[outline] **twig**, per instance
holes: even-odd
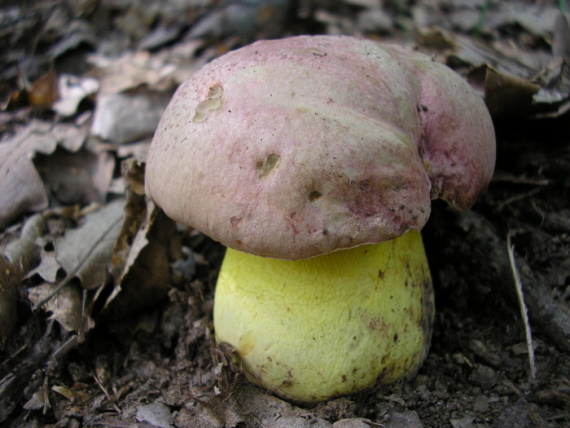
[[[497,206],[497,210],[501,211],[502,210],[508,205],[526,198],[528,198],[535,195],[543,190],[543,188],[536,188],[522,194],[518,194],[510,198],[505,200]]]
[[[104,394],[108,401],[114,408],[117,413],[120,414],[122,413],[120,408],[118,406],[113,400],[113,399],[107,390],[101,382],[97,375],[93,373],[91,373],[92,376],[101,390]]]
[[[48,377],[47,374],[44,378],[44,381],[42,387],[42,392],[43,410],[43,414],[46,415],[51,407],[51,404],[49,398],[49,386]]]
[[[511,269],[514,281],[518,299],[522,318],[524,323],[527,347],[528,351],[529,364],[530,372],[529,376],[531,381],[534,381],[536,377],[536,369],[532,335],[527,310],[524,300],[522,286],[514,258],[514,247],[511,243],[511,234],[510,230],[507,234],[507,248],[509,259]]]
[[[570,354],[570,311],[565,310],[564,306],[566,302],[555,297],[550,286],[544,281],[538,280],[524,258],[518,258],[517,263],[517,269],[523,289],[529,314],[534,322],[549,339],[551,343]],[[489,254],[489,259],[494,261],[487,271],[481,273],[481,278],[498,278],[503,290],[516,300],[515,289],[512,285],[512,273],[505,238],[499,236],[494,226],[482,215],[470,210],[463,212],[454,212],[456,225],[463,230],[470,231],[465,238],[470,248],[478,248],[482,254]],[[556,257],[563,257],[562,251]],[[459,253],[456,257],[462,257]]]
[[[120,217],[112,223],[100,236],[89,249],[85,256],[80,260],[74,268],[57,286],[53,291],[43,299],[38,302],[32,309],[35,310],[42,306],[51,299],[63,289],[74,277],[89,258],[97,247],[113,229],[113,228],[124,218]]]
[[[542,178],[538,178],[519,176],[515,176],[504,174],[498,174],[492,178],[492,183],[506,183],[527,185],[540,186],[549,186],[552,182],[551,180]]]

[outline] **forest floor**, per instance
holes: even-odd
[[[463,1],[273,0],[224,2],[220,1],[23,1],[16,6],[0,5],[0,139],[0,357],[0,425],[8,427],[328,427],[570,427],[570,175],[570,34],[567,16],[559,13],[565,2],[531,1]],[[157,122],[175,88],[202,65],[225,52],[258,39],[317,33],[346,34],[416,46],[459,72],[484,96],[494,121],[497,138],[497,168],[491,184],[472,209],[461,213],[436,200],[423,234],[435,286],[436,316],[429,356],[414,379],[309,406],[295,406],[251,384],[213,339],[212,309],[215,283],[225,248],[196,231],[173,223],[144,197],[144,159]],[[521,311],[528,311],[531,341],[527,336]],[[519,283],[524,303],[516,296]]]

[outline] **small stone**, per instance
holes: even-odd
[[[482,395],[478,395],[480,396],[475,397],[473,404],[473,409],[475,412],[482,413],[487,412],[489,408],[489,403],[488,398]]]
[[[281,417],[276,420],[272,418],[262,420],[262,426],[268,428],[325,428],[333,426],[328,422],[321,419],[312,418],[312,419],[299,416],[284,416],[286,417]]]
[[[221,417],[214,412],[211,408],[200,403],[190,401],[185,404],[185,407],[180,410],[177,414],[174,422],[177,427],[193,426],[203,428],[221,428],[225,427]]]
[[[418,386],[415,391],[418,396],[424,401],[428,401],[431,397],[431,393],[428,388],[427,385],[423,384],[423,385]]]
[[[140,406],[137,410],[136,419],[140,422],[144,422],[148,423],[153,426],[163,428],[171,428],[172,416],[170,408],[163,403],[156,402],[148,405]]]
[[[370,428],[370,424],[366,422],[372,422],[368,419],[362,418],[349,418],[347,419],[343,419],[336,422],[331,426],[334,428]]]
[[[478,365],[469,378],[471,382],[479,386],[485,390],[489,389],[496,385],[498,381],[496,371],[490,367],[483,365]]]
[[[483,360],[488,364],[493,367],[497,368],[502,365],[502,359],[498,354],[491,351],[488,348],[483,342],[475,339],[469,341],[469,348],[475,355]]]
[[[392,413],[389,420],[385,423],[384,428],[399,428],[403,427],[412,428],[423,428],[423,425],[416,411],[407,411],[400,413]]]
[[[474,425],[474,418],[472,417],[463,417],[465,418],[457,419],[451,419],[450,422],[453,428],[472,428]]]

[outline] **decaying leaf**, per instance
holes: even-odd
[[[90,61],[96,67],[95,74],[99,80],[100,84],[91,131],[93,135],[116,144],[131,142],[151,136],[175,88],[183,81],[190,77],[199,67],[203,61],[192,60],[196,50],[202,45],[201,41],[189,40],[172,48],[153,54],[146,51],[126,52],[115,58],[110,58],[100,55],[90,55]]]
[[[218,40],[228,37],[236,37],[247,43],[257,38],[271,38],[281,33],[284,23],[288,16],[291,0],[259,0],[252,2],[238,2],[228,1],[224,2],[218,7],[206,14],[194,24],[190,33],[190,38],[202,38]]]
[[[38,263],[39,257],[39,252],[36,240],[43,234],[45,223],[43,215],[36,214],[27,221],[22,228],[21,233],[19,238],[7,244],[4,250],[4,254],[0,254],[0,349],[2,349],[5,342],[11,333],[17,321],[17,302],[22,279],[25,274]]]
[[[530,78],[539,70],[535,58],[526,60],[522,55],[518,55],[508,56],[499,49],[497,44],[491,46],[463,35],[447,31],[441,28],[427,28],[419,30],[418,38],[418,42],[422,49],[439,54],[444,57],[447,63],[454,68],[468,68],[485,64],[494,68],[500,72],[522,78]]]
[[[80,320],[91,314],[92,304],[85,308],[80,303],[80,288],[75,285],[66,284],[62,290],[68,290],[63,293],[59,289],[69,278],[78,277],[82,287],[89,290],[98,289],[95,300],[104,295],[105,300],[102,305],[107,315],[120,316],[154,303],[164,297],[170,289],[170,261],[181,256],[180,244],[175,223],[164,215],[144,194],[144,165],[131,158],[124,163],[123,172],[128,200],[118,199],[98,209],[86,213],[82,218],[80,226],[66,231],[64,236],[54,242],[55,252],[41,250],[41,263],[26,276],[38,275],[49,282],[30,290],[28,297],[35,306],[46,304],[45,309],[68,330],[77,330]],[[68,275],[61,285],[56,282],[60,267]],[[113,288],[102,294],[104,284],[110,284]]]
[[[51,407],[49,399],[48,391],[46,391],[45,385],[41,385],[37,390],[27,402],[23,406],[24,409],[29,410],[41,410],[45,411]]]
[[[27,97],[27,92],[23,89],[17,89],[12,91],[9,95],[6,100],[0,103],[0,110],[4,111],[15,110],[26,106],[28,102]]]
[[[30,103],[33,107],[40,108],[49,108],[53,102],[57,99],[58,95],[57,90],[57,77],[53,66],[47,73],[35,80],[29,90],[28,97]]]
[[[152,135],[171,97],[171,93],[156,92],[143,89],[117,94],[100,94],[97,98],[96,108],[91,129],[92,134],[104,140],[119,144],[135,141]]]
[[[19,267],[23,272],[27,272],[37,264],[39,259],[38,254],[38,247],[36,240],[43,235],[43,231],[45,226],[45,220],[42,215],[36,214],[26,221],[23,227],[19,238],[11,242],[6,246],[5,255],[10,262],[15,266]]]
[[[171,42],[180,36],[183,29],[182,25],[171,24],[168,26],[163,26],[155,28],[152,32],[142,37],[138,44],[138,49],[145,50],[151,50],[159,48]]]
[[[0,227],[6,225],[18,216],[30,211],[36,211],[46,208],[48,204],[48,198],[42,180],[33,164],[32,159],[36,153],[48,155],[54,152],[59,144],[71,151],[77,151],[85,141],[87,129],[68,124],[54,124],[37,120],[33,120],[29,125],[19,130],[16,134],[0,143],[0,181],[2,185],[0,189]]]
[[[147,199],[144,193],[144,165],[134,159],[128,159],[122,166],[127,194],[127,202],[125,208],[125,218],[114,251],[112,269],[114,284],[104,304],[105,311],[112,316],[123,315],[154,303],[166,296],[171,287],[170,280],[170,260],[181,256],[180,242],[177,233],[175,223],[167,217],[154,203]]]
[[[84,311],[81,292],[78,287],[72,285],[68,285],[63,288],[44,304],[44,308],[47,312],[51,312],[50,318],[57,320],[62,327],[68,331],[88,331],[94,323]],[[47,283],[29,289],[27,295],[29,300],[35,305],[42,301],[53,293],[57,285]]]
[[[527,117],[557,117],[570,110],[570,70],[565,58],[552,56],[558,51],[565,52],[564,30],[560,30],[557,44],[553,46],[553,54],[544,51],[528,50],[505,43],[497,42],[490,46],[462,35],[449,32],[439,28],[420,29],[419,36],[420,45],[425,49],[436,52],[445,57],[447,62],[455,68],[468,69],[468,78],[471,84],[482,92],[492,116]]]
[[[47,207],[48,199],[42,182],[30,158],[36,152],[42,152],[48,154],[55,150],[55,141],[38,140],[34,138],[35,131],[32,124],[10,139],[0,144],[0,180],[3,184],[0,190],[0,225],[4,225],[25,212],[39,210]]]
[[[67,74],[63,74],[58,77],[58,89],[59,99],[53,103],[52,108],[60,115],[64,117],[69,117],[76,113],[80,102],[87,97],[97,92],[99,88],[99,82],[94,77],[81,77]]]
[[[51,390],[58,393],[69,400],[71,403],[76,398],[76,394],[73,391],[66,387],[61,385],[55,385],[53,386],[52,386]]]
[[[117,199],[95,211],[86,214],[82,225],[75,229],[67,231],[63,237],[55,241],[56,258],[68,275],[75,274],[80,280],[83,287],[90,290],[101,286],[107,278],[107,267],[111,259],[115,241],[119,233],[121,221],[123,217],[124,199]]]
[[[531,37],[538,38],[548,38],[551,33],[558,11],[557,2],[540,1],[536,2],[507,2],[470,1],[454,0],[452,1],[431,1],[419,2],[413,9],[413,15],[416,26],[420,28],[437,27],[454,28],[464,32],[477,30],[478,34],[495,35],[500,31],[516,26]]]
[[[497,10],[494,10],[492,14],[488,14],[487,20],[491,28],[499,28],[517,24],[530,34],[536,37],[548,37],[552,32],[555,21],[559,13],[556,2],[537,2],[521,3],[503,2],[498,4]]]
[[[559,14],[557,18],[555,23],[552,44],[552,50],[554,55],[561,58],[568,60],[570,59],[570,25],[567,17],[563,14]]]
[[[493,116],[516,115],[526,115],[530,113],[534,110],[534,102],[533,97],[540,91],[540,86],[527,80],[502,73],[484,64],[473,69],[470,74],[470,81],[477,86],[482,87],[484,91],[486,104]]]
[[[75,153],[59,148],[49,156],[38,156],[35,163],[37,169],[51,198],[55,198],[59,204],[65,205],[78,204],[86,205],[92,203],[104,203],[112,178],[115,166],[115,159],[109,152],[101,150],[97,152],[83,148]]]
[[[97,43],[97,36],[92,25],[81,19],[74,19],[59,30],[63,33],[61,39],[51,48],[51,54],[55,57],[60,56],[82,44],[90,46],[95,46]]]
[[[111,58],[100,55],[90,55],[90,61],[96,68],[95,73],[100,82],[100,93],[107,94],[115,94],[142,87],[147,87],[159,92],[170,91],[177,87],[181,82],[185,80],[199,68],[202,62],[193,60],[193,56],[202,43],[198,41],[188,41],[172,48],[153,54],[146,51],[126,52],[115,58]]]
[[[57,278],[58,271],[60,270],[61,266],[58,262],[55,256],[55,252],[51,251],[46,251],[42,248],[40,255],[40,264],[30,271],[27,275],[27,277],[31,277],[34,275],[38,275],[45,281],[49,283],[55,283]]]

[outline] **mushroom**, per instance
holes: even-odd
[[[161,120],[149,151],[146,169],[146,192],[171,218],[191,226],[228,247],[217,281],[214,308],[215,337],[218,343],[228,343],[235,349],[249,380],[291,401],[313,403],[415,375],[428,353],[434,313],[432,283],[420,232],[430,214],[431,199],[442,198],[458,209],[468,209],[491,179],[495,160],[495,140],[492,122],[483,101],[458,74],[412,49],[344,36],[299,36],[279,40],[261,41],[226,54],[206,65],[177,90]]]

